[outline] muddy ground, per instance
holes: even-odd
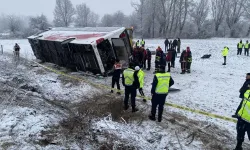
[[[12,60],[11,55],[0,55],[0,106],[1,110],[0,117],[1,121],[0,132],[0,149],[77,149],[122,150],[151,149],[195,149],[218,150],[226,150],[233,149],[236,143],[235,136],[230,133],[225,129],[219,127],[208,122],[202,122],[195,120],[191,120],[178,114],[169,112],[165,112],[163,122],[159,123],[152,122],[147,119],[150,110],[150,106],[138,100],[139,112],[133,114],[131,111],[124,111],[122,105],[122,97],[115,95],[111,95],[104,89],[97,89],[93,86],[89,91],[99,91],[87,96],[85,96],[90,94],[85,90],[74,93],[63,93],[47,92],[44,88],[52,86],[58,82],[62,88],[68,90],[77,88],[84,84],[69,78],[54,74],[38,66],[33,63],[23,59],[17,62]],[[135,136],[125,136],[127,131],[123,130],[131,128]],[[37,81],[43,78],[47,80],[46,85],[42,82]],[[147,132],[147,128],[157,128],[154,130]],[[245,144],[245,150],[249,149],[250,145]],[[100,122],[107,124],[100,128]],[[45,64],[55,68],[52,64]],[[111,127],[110,124],[115,124],[115,127]],[[56,78],[47,78],[52,76]],[[143,140],[136,140],[141,138]]]

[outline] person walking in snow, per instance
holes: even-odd
[[[240,41],[237,45],[237,50],[238,48],[237,55],[241,55],[242,51],[243,46],[244,48],[244,43],[243,45],[242,40],[240,40]]]
[[[168,66],[168,71],[166,72],[170,72],[171,70],[171,66],[172,54],[172,50],[170,49],[168,49],[166,57],[166,61]]]
[[[146,102],[145,96],[143,91],[144,83],[145,74],[142,69],[138,66],[135,67],[135,73],[137,74],[139,81],[139,85],[140,83],[139,88],[139,92],[143,98],[143,102]]]
[[[178,45],[178,42],[176,38],[173,42],[173,47],[176,51],[176,49]]]
[[[146,54],[147,59],[147,63],[148,67],[147,65],[147,70],[150,70],[151,66],[151,55],[152,57],[151,52],[149,49],[146,49],[146,52],[147,56]]]
[[[171,87],[174,83],[174,81],[171,76],[170,73],[165,73],[165,71],[163,70],[159,70],[155,75],[153,81],[151,91],[152,97],[151,101],[152,103],[151,110],[151,114],[149,115],[149,119],[155,121],[156,119],[155,117],[156,113],[156,109],[158,105],[158,122],[161,122],[162,120],[162,116],[166,99],[167,95],[168,95],[169,87]]]
[[[229,48],[225,46],[223,50],[222,51],[222,56],[224,57],[224,61],[223,65],[226,65],[226,58],[228,54]]]
[[[245,46],[244,44],[244,54],[248,56],[249,56],[249,44],[247,39]]]
[[[131,96],[131,102],[132,108],[132,112],[136,112],[139,110],[136,108],[136,104],[135,100],[136,96],[136,91],[139,86],[139,82],[137,74],[136,75],[134,68],[133,70],[134,65],[133,63],[129,63],[129,68],[128,68],[123,71],[122,78],[122,83],[125,88],[125,92],[124,105],[124,110],[128,110],[129,106],[128,104],[129,96]]]
[[[233,118],[237,118],[239,116],[237,115],[242,105],[244,98],[244,94],[250,87],[250,73],[247,73],[246,75],[246,79],[243,85],[240,89],[239,91],[240,93],[239,98],[241,98],[241,102],[236,111],[234,115],[232,115]]]
[[[166,38],[165,42],[164,40],[165,48],[165,53],[169,48],[169,40]]]
[[[162,54],[163,52],[160,46],[158,46],[158,48],[156,50],[155,63],[155,72],[158,72],[160,70],[161,60]]]
[[[20,51],[20,47],[16,42],[15,45],[13,49],[14,49],[14,56],[16,60],[16,57],[19,61]]]
[[[117,88],[119,91],[116,93],[120,95],[121,94],[120,92],[120,85],[119,80],[120,82],[120,76],[122,68],[122,64],[121,64],[119,59],[116,59],[113,69],[114,71],[113,70],[112,83],[112,88],[111,93],[113,93],[114,87],[116,83],[117,86]]]
[[[178,37],[177,49],[177,53],[180,53],[181,43],[180,37],[179,39]]]
[[[246,131],[248,135],[248,139],[250,140],[250,88],[248,88],[244,94],[243,97],[243,101],[241,106],[237,114],[238,116],[237,127],[236,125],[237,133],[237,144],[235,150],[243,150],[242,145],[244,141]]]
[[[186,53],[187,57],[186,55],[187,59],[187,69],[186,67],[187,71],[186,69],[187,73],[191,73],[191,69],[192,59],[192,54],[190,48],[191,47],[187,47]]]
[[[140,45],[141,43],[141,47],[145,47],[145,42],[143,38],[142,39]]]

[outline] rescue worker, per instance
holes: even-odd
[[[122,64],[121,64],[119,59],[116,59],[115,62],[113,69],[114,71],[113,70],[112,83],[112,88],[111,93],[115,92],[113,90],[116,83],[117,86],[117,88],[119,91],[116,93],[120,95],[121,94],[120,92],[120,85],[119,80],[120,82],[120,76],[122,68]]]
[[[150,70],[151,66],[151,51],[148,49],[146,49],[147,56],[146,54],[147,58],[147,63],[148,67],[147,65],[147,70]]]
[[[242,49],[244,45],[242,42],[242,40],[239,40],[241,41],[237,44],[238,52],[237,50],[237,55],[241,55],[242,51]]]
[[[245,49],[244,54],[248,56],[249,56],[249,44],[247,39],[245,46],[244,44],[244,51]]]
[[[141,47],[143,54],[143,60],[142,65],[143,63],[143,69],[146,69],[146,65],[147,55],[147,51],[143,48],[145,47]]]
[[[180,53],[181,43],[180,37],[179,39],[178,37],[177,46],[177,53]]]
[[[183,52],[181,54],[179,62],[181,63],[181,70],[182,70],[181,74],[185,74],[186,68],[186,59],[185,58],[186,54],[186,50],[183,50]]]
[[[173,42],[173,47],[175,50],[175,52],[178,44],[178,42],[176,38]]]
[[[237,118],[237,115],[240,109],[244,99],[244,94],[250,87],[250,73],[247,73],[246,75],[246,79],[243,85],[240,89],[239,91],[240,93],[239,98],[241,98],[242,99],[240,104],[237,109],[235,113],[236,114],[231,116],[234,118]]]
[[[13,49],[14,49],[14,57],[19,59],[19,57],[20,53],[19,55],[20,49],[20,47],[16,42],[15,45]]]
[[[168,49],[166,59],[166,61],[168,65],[168,71],[166,72],[170,72],[171,70],[171,66],[172,54],[172,50],[170,49]]]
[[[229,48],[225,46],[223,50],[222,51],[222,56],[224,57],[224,61],[223,65],[226,65],[226,58],[228,54]]]
[[[145,95],[143,91],[144,83],[145,74],[142,69],[141,70],[139,66],[136,66],[135,69],[135,71],[138,77],[140,86],[139,87],[139,92],[143,98],[143,102],[146,102]]]
[[[155,74],[153,81],[151,90],[152,98],[151,103],[152,101],[151,114],[149,115],[149,119],[155,121],[156,119],[155,117],[156,113],[156,109],[158,105],[158,122],[161,122],[162,120],[162,116],[165,103],[167,95],[168,95],[169,87],[170,87],[174,84],[174,80],[171,77],[170,73],[165,73],[165,71],[161,70]]]
[[[141,47],[145,47],[145,42],[143,38],[142,39],[140,45],[141,43]]]
[[[164,40],[165,48],[165,53],[169,48],[169,40],[166,38],[165,42]]]
[[[192,54],[190,48],[191,47],[187,47],[186,53],[187,61],[187,65],[186,67],[187,71],[186,69],[187,73],[191,73],[191,69],[190,71],[192,60]]]
[[[159,45],[158,48],[156,50],[155,63],[155,72],[158,72],[160,68],[160,67],[161,63],[160,65],[161,61],[162,53],[163,53],[161,48],[160,47]]]
[[[138,39],[135,45],[137,47],[141,46],[140,45],[140,43]]]
[[[136,107],[136,101],[135,103],[136,94],[136,90],[139,86],[139,82],[137,74],[136,75],[134,68],[133,70],[134,65],[133,63],[129,63],[129,68],[128,68],[123,71],[122,78],[122,83],[125,88],[125,92],[124,105],[124,110],[128,110],[129,106],[128,104],[129,96],[131,96],[131,100],[132,112],[136,112],[139,110]]]
[[[246,131],[248,135],[248,139],[250,140],[250,90],[248,87],[248,89],[244,94],[243,102],[239,111],[237,114],[238,114],[238,119],[236,128],[237,130],[237,144],[235,150],[243,150],[242,145],[244,141]]]
[[[162,52],[161,54],[160,65],[161,71],[162,69],[165,73],[165,69],[167,64],[166,58],[166,54]]]
[[[173,47],[173,45],[171,45],[171,51],[172,55],[171,60],[171,67],[175,68],[175,60],[177,56],[177,52],[176,51]]]

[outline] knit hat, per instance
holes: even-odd
[[[136,71],[140,70],[140,68],[141,67],[137,66],[135,68]]]
[[[250,73],[247,73],[247,75],[250,75]]]

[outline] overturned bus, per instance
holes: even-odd
[[[106,75],[112,70],[115,59],[119,59],[123,65],[125,69],[128,65],[130,56],[132,52],[131,40],[130,38],[133,30],[122,27],[88,27],[84,28],[54,28],[39,34],[28,37],[29,42],[36,58],[44,62],[48,62],[56,64],[60,66],[66,67],[71,69],[83,71],[88,71],[97,74]]]

